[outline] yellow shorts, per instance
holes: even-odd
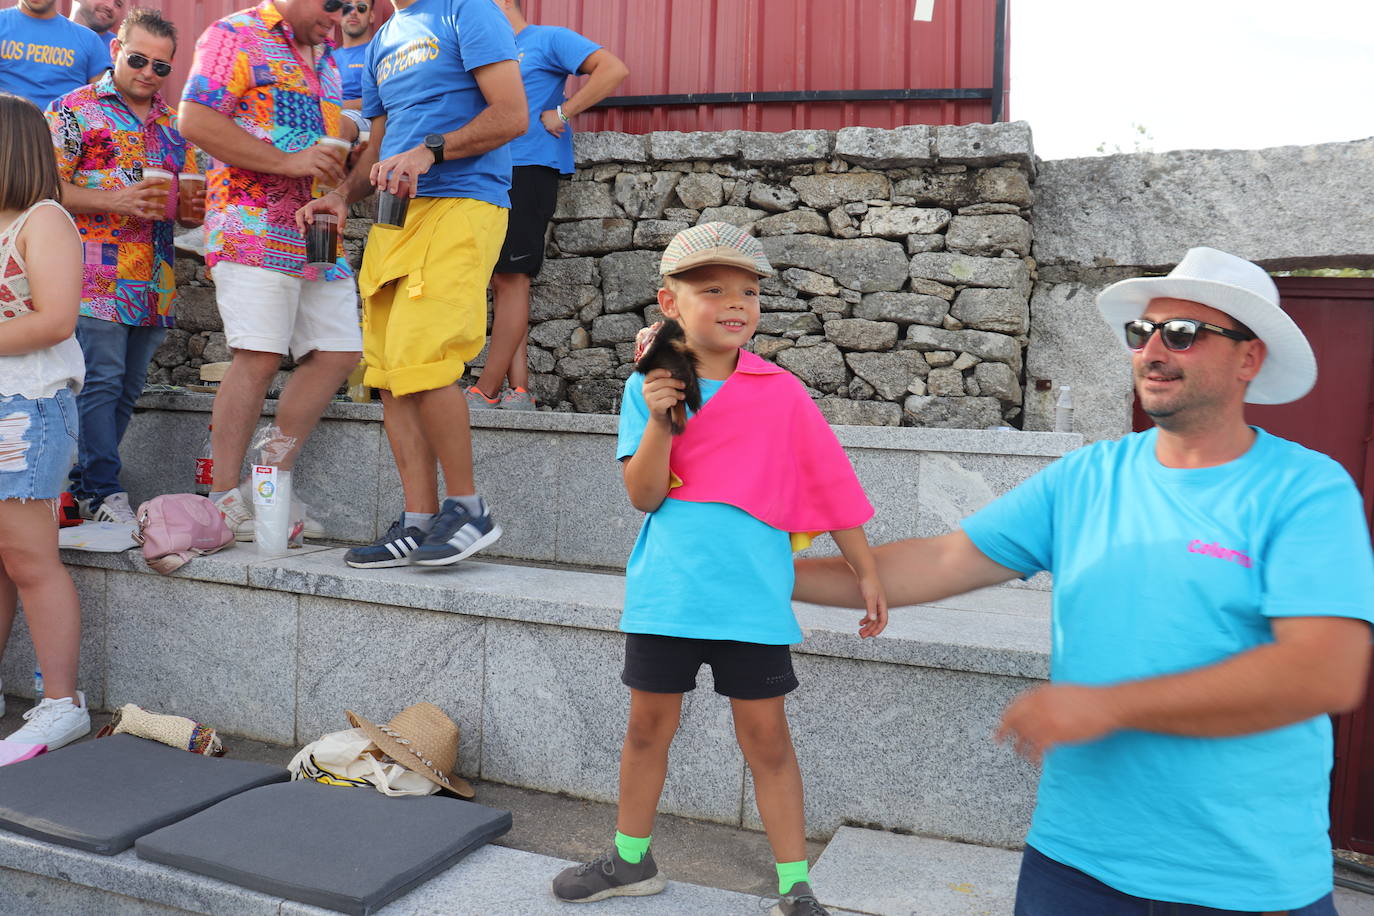
[[[456,382],[485,344],[487,307],[486,289],[504,241],[508,211],[486,202],[465,198],[416,198],[411,201],[404,229],[373,227],[369,234],[358,286],[363,299],[363,350],[367,367],[363,384],[401,395],[441,388]]]

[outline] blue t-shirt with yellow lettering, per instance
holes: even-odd
[[[44,110],[53,100],[89,82],[111,66],[109,44],[88,28],[60,16],[42,19],[27,15],[18,6],[0,11],[0,90],[22,96]]]
[[[449,133],[467,124],[488,105],[471,71],[492,63],[516,59],[514,35],[508,20],[492,0],[418,0],[392,14],[368,45],[367,64],[362,83],[362,114],[368,118],[386,114],[386,131],[379,154],[383,159],[423,144],[425,135]],[[483,154],[444,161],[433,166],[418,182],[419,196],[473,198],[508,208],[511,166],[508,144]]]
[[[529,25],[516,34],[520,67],[529,109],[529,127],[525,134],[511,141],[512,165],[538,165],[556,169],[564,175],[574,172],[572,129],[568,124],[560,136],[553,136],[540,122],[541,112],[554,109],[563,102],[567,78],[577,73],[583,62],[601,46],[573,31],[562,27]]]
[[[340,71],[342,86],[342,100],[347,101],[360,99],[362,94],[362,79],[366,66],[366,57],[370,42],[350,47],[340,47],[333,49],[332,55]]]
[[[1026,575],[1048,569],[1054,573],[1051,681],[1096,686],[1162,676],[1213,665],[1273,641],[1272,618],[1318,616],[1374,619],[1374,563],[1362,500],[1349,475],[1329,457],[1260,431],[1246,454],[1220,466],[1195,469],[1165,468],[1156,457],[1157,429],[1075,451],[962,522],[977,549],[996,562]],[[1201,737],[1122,730],[1097,741],[1056,747],[1046,755],[1028,843],[1044,854],[1130,895],[1233,911],[1284,911],[1309,905],[1332,890],[1327,796],[1333,754],[1330,719],[1322,715],[1284,727],[1235,737]]]

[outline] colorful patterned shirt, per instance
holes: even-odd
[[[157,167],[174,173],[199,171],[192,151],[178,131],[176,114],[158,94],[153,97],[147,117],[141,119],[132,112],[114,85],[110,71],[91,85],[83,86],[53,101],[45,113],[52,133],[60,178],[78,187],[115,190],[142,180],[142,166]],[[84,213],[73,216],[83,242],[83,285],[80,315],[136,326],[173,326],[172,301],[175,294],[173,224],[170,218],[157,221],[111,213]],[[169,217],[175,215],[176,193],[169,195]]]
[[[306,66],[294,47],[293,31],[270,0],[264,0],[257,7],[237,12],[212,24],[198,39],[193,67],[183,93],[183,100],[203,105],[226,116],[251,135],[288,153],[307,148],[324,135],[338,135],[342,104],[341,78],[329,45],[316,46],[315,67]],[[304,236],[296,227],[294,213],[311,199],[312,179],[261,173],[216,161],[207,176],[207,262],[211,267],[220,260],[261,267],[310,280],[347,278],[353,273],[341,251],[334,267],[322,269],[305,266]]]

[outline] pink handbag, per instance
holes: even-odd
[[[218,509],[207,497],[186,493],[176,493],[158,496],[141,504],[137,511],[137,530],[132,537],[142,546],[144,559],[153,570],[165,575],[174,572],[195,556],[202,556],[216,551],[233,542],[234,536]]]

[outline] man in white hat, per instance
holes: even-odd
[[[1374,562],[1360,494],[1337,462],[1245,423],[1244,404],[1293,402],[1312,389],[1316,360],[1303,334],[1281,309],[1275,284],[1259,266],[1214,249],[1194,248],[1168,277],[1125,280],[1103,291],[1097,301],[1104,319],[1131,352],[1136,392],[1155,429],[1076,450],[967,519],[952,534],[887,544],[876,552],[891,606],[918,604],[1048,570],[1055,574],[1050,684],[1026,691],[1007,707],[997,737],[1044,766],[1018,888],[1016,916],[1108,916],[1177,911],[1168,904],[1188,904],[1190,914],[1244,911],[1334,914],[1327,810],[1332,746],[1329,714],[1352,710],[1364,696],[1374,615]],[[832,605],[862,606],[853,578],[839,559],[799,561],[795,598]]]

